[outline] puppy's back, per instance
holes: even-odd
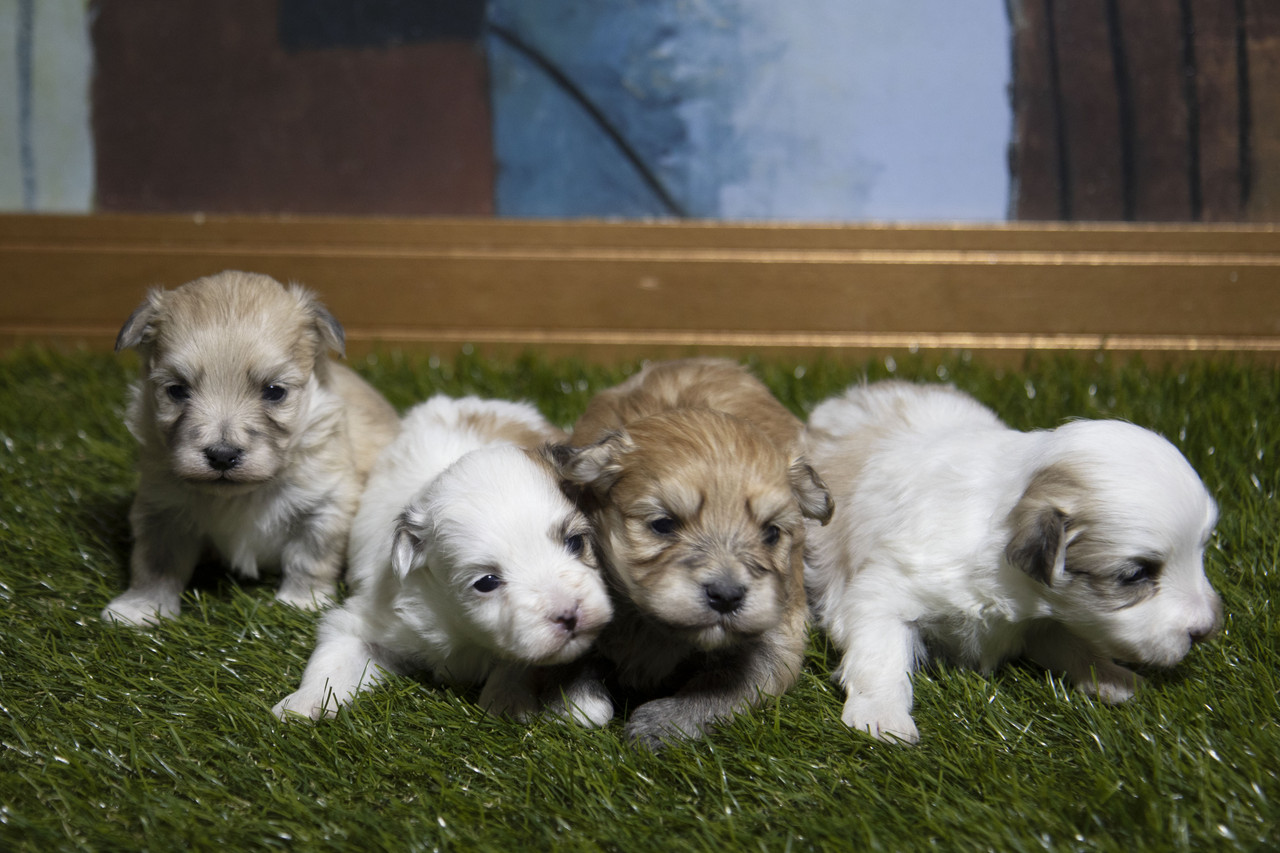
[[[980,429],[1005,429],[1004,425],[992,411],[971,397],[949,385],[919,385],[903,381],[891,380],[852,386],[842,394],[827,400],[814,409],[808,421],[808,432],[811,442],[855,437],[862,433],[960,431]]]
[[[679,409],[711,409],[746,420],[764,431],[776,446],[791,451],[798,443],[804,426],[745,367],[727,359],[696,358],[652,363],[628,380],[596,395],[574,427],[572,444],[583,447],[599,440],[609,433],[647,416]]]
[[[358,476],[363,480],[368,474],[382,449],[394,439],[400,428],[400,420],[395,410],[383,396],[350,368],[338,362],[329,362],[327,373],[327,385],[344,402],[347,415],[347,430],[352,449],[353,460]]]

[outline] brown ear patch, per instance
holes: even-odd
[[[1041,583],[1051,586],[1065,569],[1065,553],[1068,540],[1067,532],[1071,517],[1071,508],[1077,505],[1082,489],[1078,479],[1061,462],[1043,468],[1036,473],[1009,517],[1012,534],[1004,552],[1010,563]]]
[[[622,475],[621,457],[634,446],[629,436],[623,429],[606,434],[601,440],[584,447],[579,447],[563,444],[554,445],[551,449],[551,460],[561,477],[572,483],[586,487],[599,494],[606,493]]]
[[[831,520],[835,507],[835,503],[825,483],[815,469],[801,457],[792,462],[788,473],[793,493],[796,497],[803,516],[820,521],[824,526]]]
[[[156,321],[159,315],[162,290],[151,290],[144,300],[132,313],[120,329],[114,347],[116,353],[126,349],[138,347],[153,340],[156,334]]]

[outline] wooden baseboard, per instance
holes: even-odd
[[[451,352],[467,344],[494,349],[534,348],[598,359],[705,351],[852,354],[908,349],[1016,353],[1037,351],[1243,354],[1280,362],[1280,229],[1274,226],[999,225],[982,227],[741,225],[690,223],[539,222],[489,219],[392,220],[301,218],[0,215],[0,348],[27,341],[106,347],[149,286],[170,286],[226,268],[249,269],[316,289],[343,323],[355,351],[381,344]]]

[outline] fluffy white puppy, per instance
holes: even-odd
[[[501,401],[435,397],[406,414],[400,436],[382,452],[373,470],[352,528],[348,580],[352,593],[341,607],[325,615],[318,628],[318,642],[298,690],[274,706],[273,713],[282,719],[291,713],[315,718],[330,715],[391,673],[429,672],[444,682],[484,685],[479,701],[490,713],[521,717],[540,709],[545,699],[563,713],[586,723],[603,724],[613,712],[606,695],[561,696],[550,668],[584,654],[613,614],[591,547],[587,520],[564,493],[542,447],[561,435],[529,405]]]
[[[1220,626],[1222,605],[1203,572],[1203,552],[1217,517],[1216,505],[1180,451],[1157,434],[1125,422],[1080,420],[1049,431],[1019,432],[1007,428],[991,411],[952,387],[888,382],[854,387],[814,409],[808,427],[811,459],[831,490],[837,508],[831,524],[808,531],[806,581],[817,616],[843,654],[836,676],[847,692],[843,722],[885,740],[918,741],[912,706],[911,672],[932,652],[987,673],[1006,659],[1022,656],[1069,677],[1078,687],[1112,703],[1130,699],[1140,678],[1116,661],[1169,667]]]

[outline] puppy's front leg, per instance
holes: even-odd
[[[547,683],[542,687],[540,696],[543,713],[593,728],[603,727],[612,719],[614,710],[613,701],[604,683],[601,668],[596,661],[578,662],[551,668],[548,674]]]
[[[852,627],[836,638],[845,650],[836,678],[845,687],[847,695],[841,719],[850,728],[866,732],[879,739],[913,744],[919,741],[918,730],[910,713],[912,705],[911,675],[914,670],[918,643],[917,631],[911,626],[897,619],[885,616],[876,618],[864,613],[844,614],[844,625]]]
[[[711,731],[714,724],[760,703],[767,695],[780,695],[794,683],[802,664],[803,639],[798,645],[783,637],[771,635],[756,643],[748,644],[724,655],[712,667],[698,673],[673,696],[653,700],[640,705],[631,715],[624,731],[629,739],[657,752],[669,741],[703,736]]]
[[[370,689],[385,679],[384,667],[390,667],[390,660],[380,660],[375,655],[376,649],[360,635],[361,620],[343,608],[328,613],[318,626],[316,647],[306,667],[298,690],[283,699],[272,708],[272,714],[283,721],[294,714],[316,719],[324,716],[333,717],[341,706],[349,704],[358,692]]]
[[[130,515],[135,540],[131,556],[130,581],[128,590],[111,601],[101,613],[102,619],[137,626],[158,624],[161,619],[174,617],[179,613],[181,595],[192,575],[200,554],[201,540],[196,532],[183,523],[179,514],[135,501]]]
[[[1034,627],[1028,632],[1025,643],[1025,655],[1035,663],[1053,672],[1064,673],[1079,690],[1112,704],[1124,702],[1132,698],[1142,681],[1139,675],[1098,653],[1084,641],[1058,623],[1046,622]]]
[[[325,607],[333,601],[346,547],[350,514],[342,511],[336,505],[312,514],[299,521],[294,534],[283,550],[281,559],[282,581],[276,596],[278,601],[308,610]]]
[[[486,679],[479,698],[479,704],[489,714],[523,721],[533,716],[538,710],[537,674],[535,669],[524,664],[502,663],[494,667]]]

